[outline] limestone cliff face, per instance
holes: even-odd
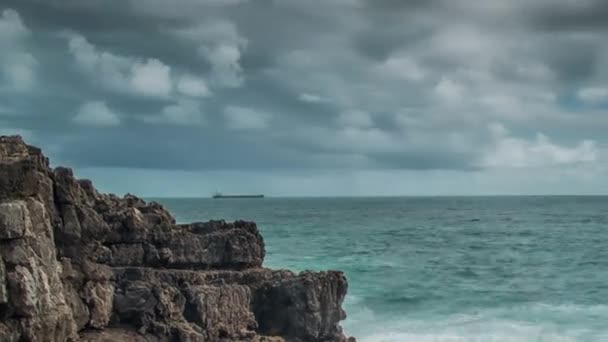
[[[263,269],[264,243],[255,223],[240,221],[229,223],[222,221],[177,225],[170,213],[157,203],[147,203],[131,194],[122,198],[97,192],[90,181],[75,179],[69,168],[52,169],[39,149],[25,144],[20,137],[0,137],[0,342],[109,341],[153,341],[157,342],[240,341],[335,342],[355,341],[344,336],[339,325],[346,315],[341,307],[348,286],[344,275],[338,271],[293,273],[289,271]]]

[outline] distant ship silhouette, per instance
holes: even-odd
[[[214,199],[220,199],[239,198],[264,198],[264,195],[262,194],[240,195],[225,195],[219,192],[217,192],[211,197]]]

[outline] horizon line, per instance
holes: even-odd
[[[471,197],[608,197],[608,194],[468,194],[456,195],[440,194],[438,195],[280,195],[276,196],[270,195],[264,195],[264,198],[258,198],[261,200],[269,198],[276,199],[290,199],[309,198],[313,199],[318,198],[382,198],[448,198]],[[155,195],[153,196],[137,196],[142,198],[165,199],[213,199],[212,196],[163,196]]]

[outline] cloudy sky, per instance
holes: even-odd
[[[31,143],[41,146],[56,164],[71,165],[79,176],[92,178],[101,189],[119,193],[130,191],[147,196],[207,196],[218,188],[225,192],[260,192],[275,196],[517,194],[608,194],[608,39],[608,2],[604,0],[203,0],[0,0],[0,134],[21,134]]]

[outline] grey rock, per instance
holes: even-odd
[[[0,322],[0,341],[5,342],[16,342],[20,341],[21,335],[21,328],[17,320],[9,320],[5,322]]]
[[[142,335],[135,330],[130,330],[122,328],[110,328],[102,331],[95,331],[95,330],[83,332],[80,339],[81,342],[117,342],[121,341],[138,342],[150,342],[151,340]]]
[[[27,231],[31,230],[31,223],[25,201],[13,201],[11,202],[0,203],[0,239],[15,239],[24,237]]]
[[[156,295],[158,299],[156,310],[159,316],[164,318],[167,321],[179,321],[183,320],[183,316],[185,311],[186,299],[179,289],[169,286],[165,284],[163,287],[157,289]]]
[[[110,321],[113,308],[114,286],[111,282],[107,282],[89,281],[85,286],[83,292],[85,301],[88,305],[90,313],[90,319],[89,324],[92,328],[101,329],[107,326]]]
[[[117,244],[111,246],[111,262],[110,262],[112,266],[139,266],[144,264],[144,260],[145,252],[142,244]]]
[[[0,304],[4,304],[8,302],[8,293],[6,281],[6,274],[5,265],[3,260],[1,256],[0,257]]]
[[[346,278],[339,272],[306,272],[299,275],[289,271],[262,268],[265,255],[264,241],[255,223],[215,221],[177,225],[173,216],[160,204],[147,202],[131,194],[122,197],[98,192],[90,181],[76,179],[69,168],[50,169],[48,160],[39,149],[25,144],[19,137],[0,137],[0,341],[62,342],[67,341],[108,341],[197,342],[201,341],[310,342],[338,342],[355,341],[343,334],[338,322],[346,317],[341,307],[347,288]]]
[[[222,286],[196,286],[189,288],[187,292],[189,298],[187,304],[188,308],[187,319],[201,327],[205,333],[206,338],[210,340],[218,340],[229,336],[233,338],[251,338],[256,335],[255,331],[257,324],[254,315],[250,310],[251,294],[249,287],[241,285],[226,285]]]
[[[317,272],[304,272],[295,277],[283,278],[278,281],[267,283],[256,291],[256,298],[253,307],[260,326],[260,331],[265,334],[290,337],[295,340],[310,341],[337,341],[344,337],[338,323],[347,317],[341,307],[347,291],[347,282],[342,272]]]
[[[89,306],[85,304],[78,292],[71,283],[68,282],[64,284],[65,297],[72,314],[72,317],[76,325],[78,331],[83,330],[88,324],[90,319],[90,315]]]
[[[123,288],[117,289],[117,290],[114,296],[114,309],[119,319],[124,322],[135,322],[140,326],[146,325],[155,314],[155,308],[158,302],[158,300],[149,284],[146,284],[142,282],[133,282],[128,284]]]
[[[17,266],[14,271],[8,273],[8,281],[10,294],[10,298],[12,306],[15,310],[16,314],[25,317],[32,317],[36,315],[38,302],[38,288],[35,279],[28,269],[22,266]]]

